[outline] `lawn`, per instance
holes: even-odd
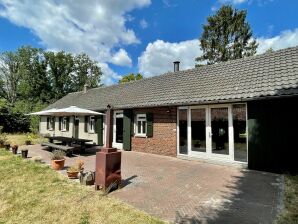
[[[39,135],[29,134],[28,135],[23,133],[18,133],[16,134],[7,134],[7,141],[12,145],[16,145],[14,144],[20,145],[24,145],[26,140],[27,140],[29,135],[30,135],[32,140],[32,144],[39,144],[44,141],[46,141],[47,140]]]
[[[284,206],[285,208],[280,217],[278,223],[283,224],[285,223],[290,224],[297,224],[298,222],[298,175],[285,175],[285,183],[284,202]]]
[[[48,166],[21,159],[19,156],[12,155],[10,152],[0,149],[0,222],[1,223],[86,223],[162,223],[163,222],[122,202],[110,197],[106,196],[90,187],[83,186],[78,183],[69,180],[62,175],[50,169]]]

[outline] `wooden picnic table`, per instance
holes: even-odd
[[[92,140],[88,139],[84,139],[68,137],[60,136],[49,136],[45,138],[48,138],[50,143],[54,143],[54,141],[59,141],[64,145],[72,146],[70,145],[75,144],[79,144],[80,146],[81,152],[84,152],[86,147],[86,142],[92,142]]]

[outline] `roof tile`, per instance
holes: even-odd
[[[104,110],[108,104],[119,109],[137,107],[159,106],[203,103],[215,101],[242,100],[247,100],[256,98],[269,96],[298,95],[298,47],[293,47],[274,52],[241,59],[233,60],[226,62],[213,65],[209,65],[187,70],[169,73],[129,83],[91,89],[87,93],[79,92],[71,93],[52,104],[48,108],[60,108],[73,105],[89,109],[100,110]]]

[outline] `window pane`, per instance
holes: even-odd
[[[228,108],[211,108],[211,120],[212,140],[212,153],[228,155],[229,153],[229,142],[228,121]]]
[[[192,146],[191,150],[193,151],[202,152],[206,152],[206,113],[206,109],[204,108],[200,109],[192,109],[191,112],[191,116],[192,142]]]
[[[146,132],[146,121],[143,121],[142,124],[142,134],[145,134]]]
[[[94,129],[94,120],[91,120],[90,130],[93,131]]]
[[[138,121],[137,130],[138,128],[137,133],[140,134],[141,132],[141,121]]]
[[[236,104],[238,105],[233,105],[232,110],[233,118],[234,138],[234,159],[237,161],[247,162],[247,142],[246,121],[246,108],[245,104]]]
[[[179,111],[179,153],[182,154],[187,154],[187,111],[186,109],[182,109],[180,110]]]

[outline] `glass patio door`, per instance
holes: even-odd
[[[191,141],[190,139],[191,145],[191,151],[193,152],[197,152],[206,153],[207,147],[206,140],[206,124],[207,126],[206,117],[206,109],[208,108],[193,108],[195,109],[191,109],[190,113],[191,117],[191,124],[190,122],[191,129]]]
[[[188,106],[179,107],[177,113],[177,155],[186,156],[208,159],[219,160],[226,162],[236,162],[247,163],[248,159],[248,145],[247,140],[248,136],[247,121],[247,113],[246,104],[242,103],[237,103],[233,104],[209,105]]]
[[[210,108],[210,112],[211,138],[211,150],[212,154],[225,155],[229,155],[230,153],[229,140],[229,108],[227,107],[220,107],[216,108]]]
[[[232,120],[231,105],[212,105],[208,106],[199,106],[181,107],[178,111],[178,121],[179,131],[177,136],[179,141],[178,150],[178,154],[204,158],[210,158],[228,160],[234,160],[233,141],[233,127]]]

